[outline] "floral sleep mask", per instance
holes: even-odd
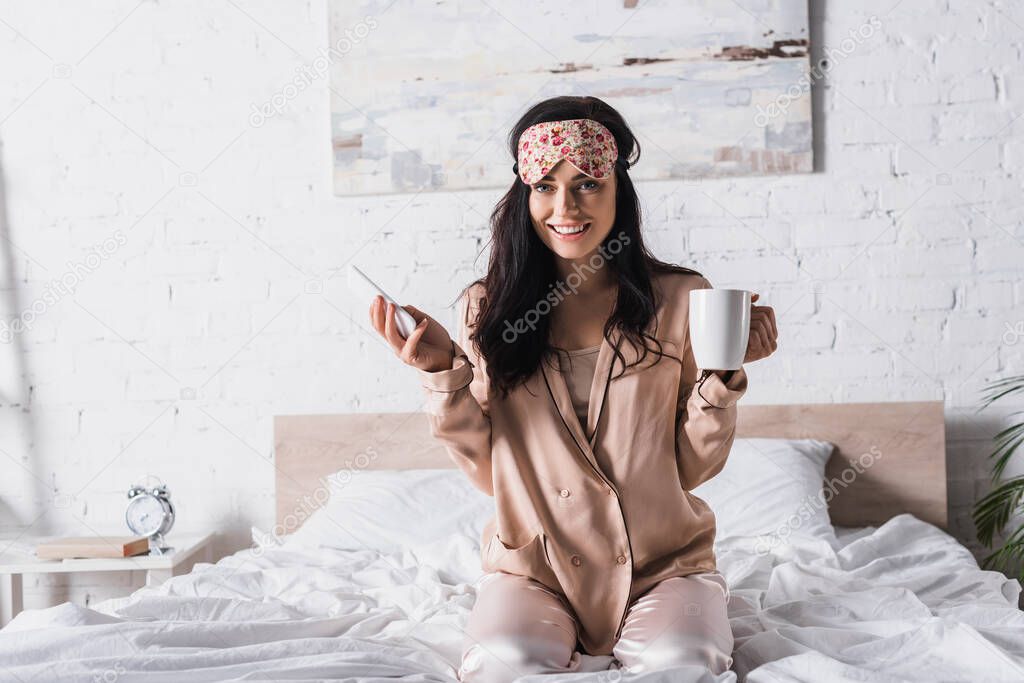
[[[521,134],[518,144],[518,159],[514,169],[524,183],[533,184],[547,174],[560,160],[565,159],[580,171],[594,178],[604,178],[611,174],[619,153],[613,134],[603,125],[591,119],[571,119],[536,124],[528,128]]]

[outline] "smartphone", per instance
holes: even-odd
[[[358,295],[364,298],[367,308],[377,294],[381,295],[385,301],[395,304],[395,320],[400,335],[404,338],[408,338],[417,325],[416,320],[378,285],[357,267],[349,263],[347,275],[347,283],[349,288]]]

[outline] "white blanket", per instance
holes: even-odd
[[[479,573],[478,548],[470,538],[453,537],[448,545],[389,554],[305,548],[288,542],[239,552],[213,565],[201,563],[190,573],[89,609],[68,603],[50,609],[25,611],[0,632],[0,681],[159,681],[287,680],[430,681],[455,682],[464,625],[474,602],[473,580]],[[519,682],[701,682],[850,681],[1024,681],[1024,614],[1017,607],[1021,584],[994,572],[980,571],[971,554],[944,531],[904,514],[876,529],[868,528],[842,536],[843,547],[837,553],[824,542],[795,538],[766,552],[756,538],[724,538],[716,544],[719,566],[731,584],[730,618],[736,638],[734,671],[715,677],[694,667],[637,676],[609,670],[611,657],[584,657],[587,673],[564,676],[523,676]]]

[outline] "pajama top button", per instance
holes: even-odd
[[[567,489],[561,489],[560,492],[560,496],[564,498],[569,497],[570,493],[571,492]]]
[[[581,563],[581,558],[577,555],[573,555],[571,559],[572,564],[575,566],[580,566],[582,562]]]
[[[625,556],[621,555],[617,557],[617,563],[621,565],[626,563],[627,559]]]

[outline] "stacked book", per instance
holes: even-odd
[[[122,558],[147,553],[149,549],[149,537],[137,536],[128,537],[76,537],[56,538],[41,542],[36,547],[36,555],[41,559],[89,558]]]

